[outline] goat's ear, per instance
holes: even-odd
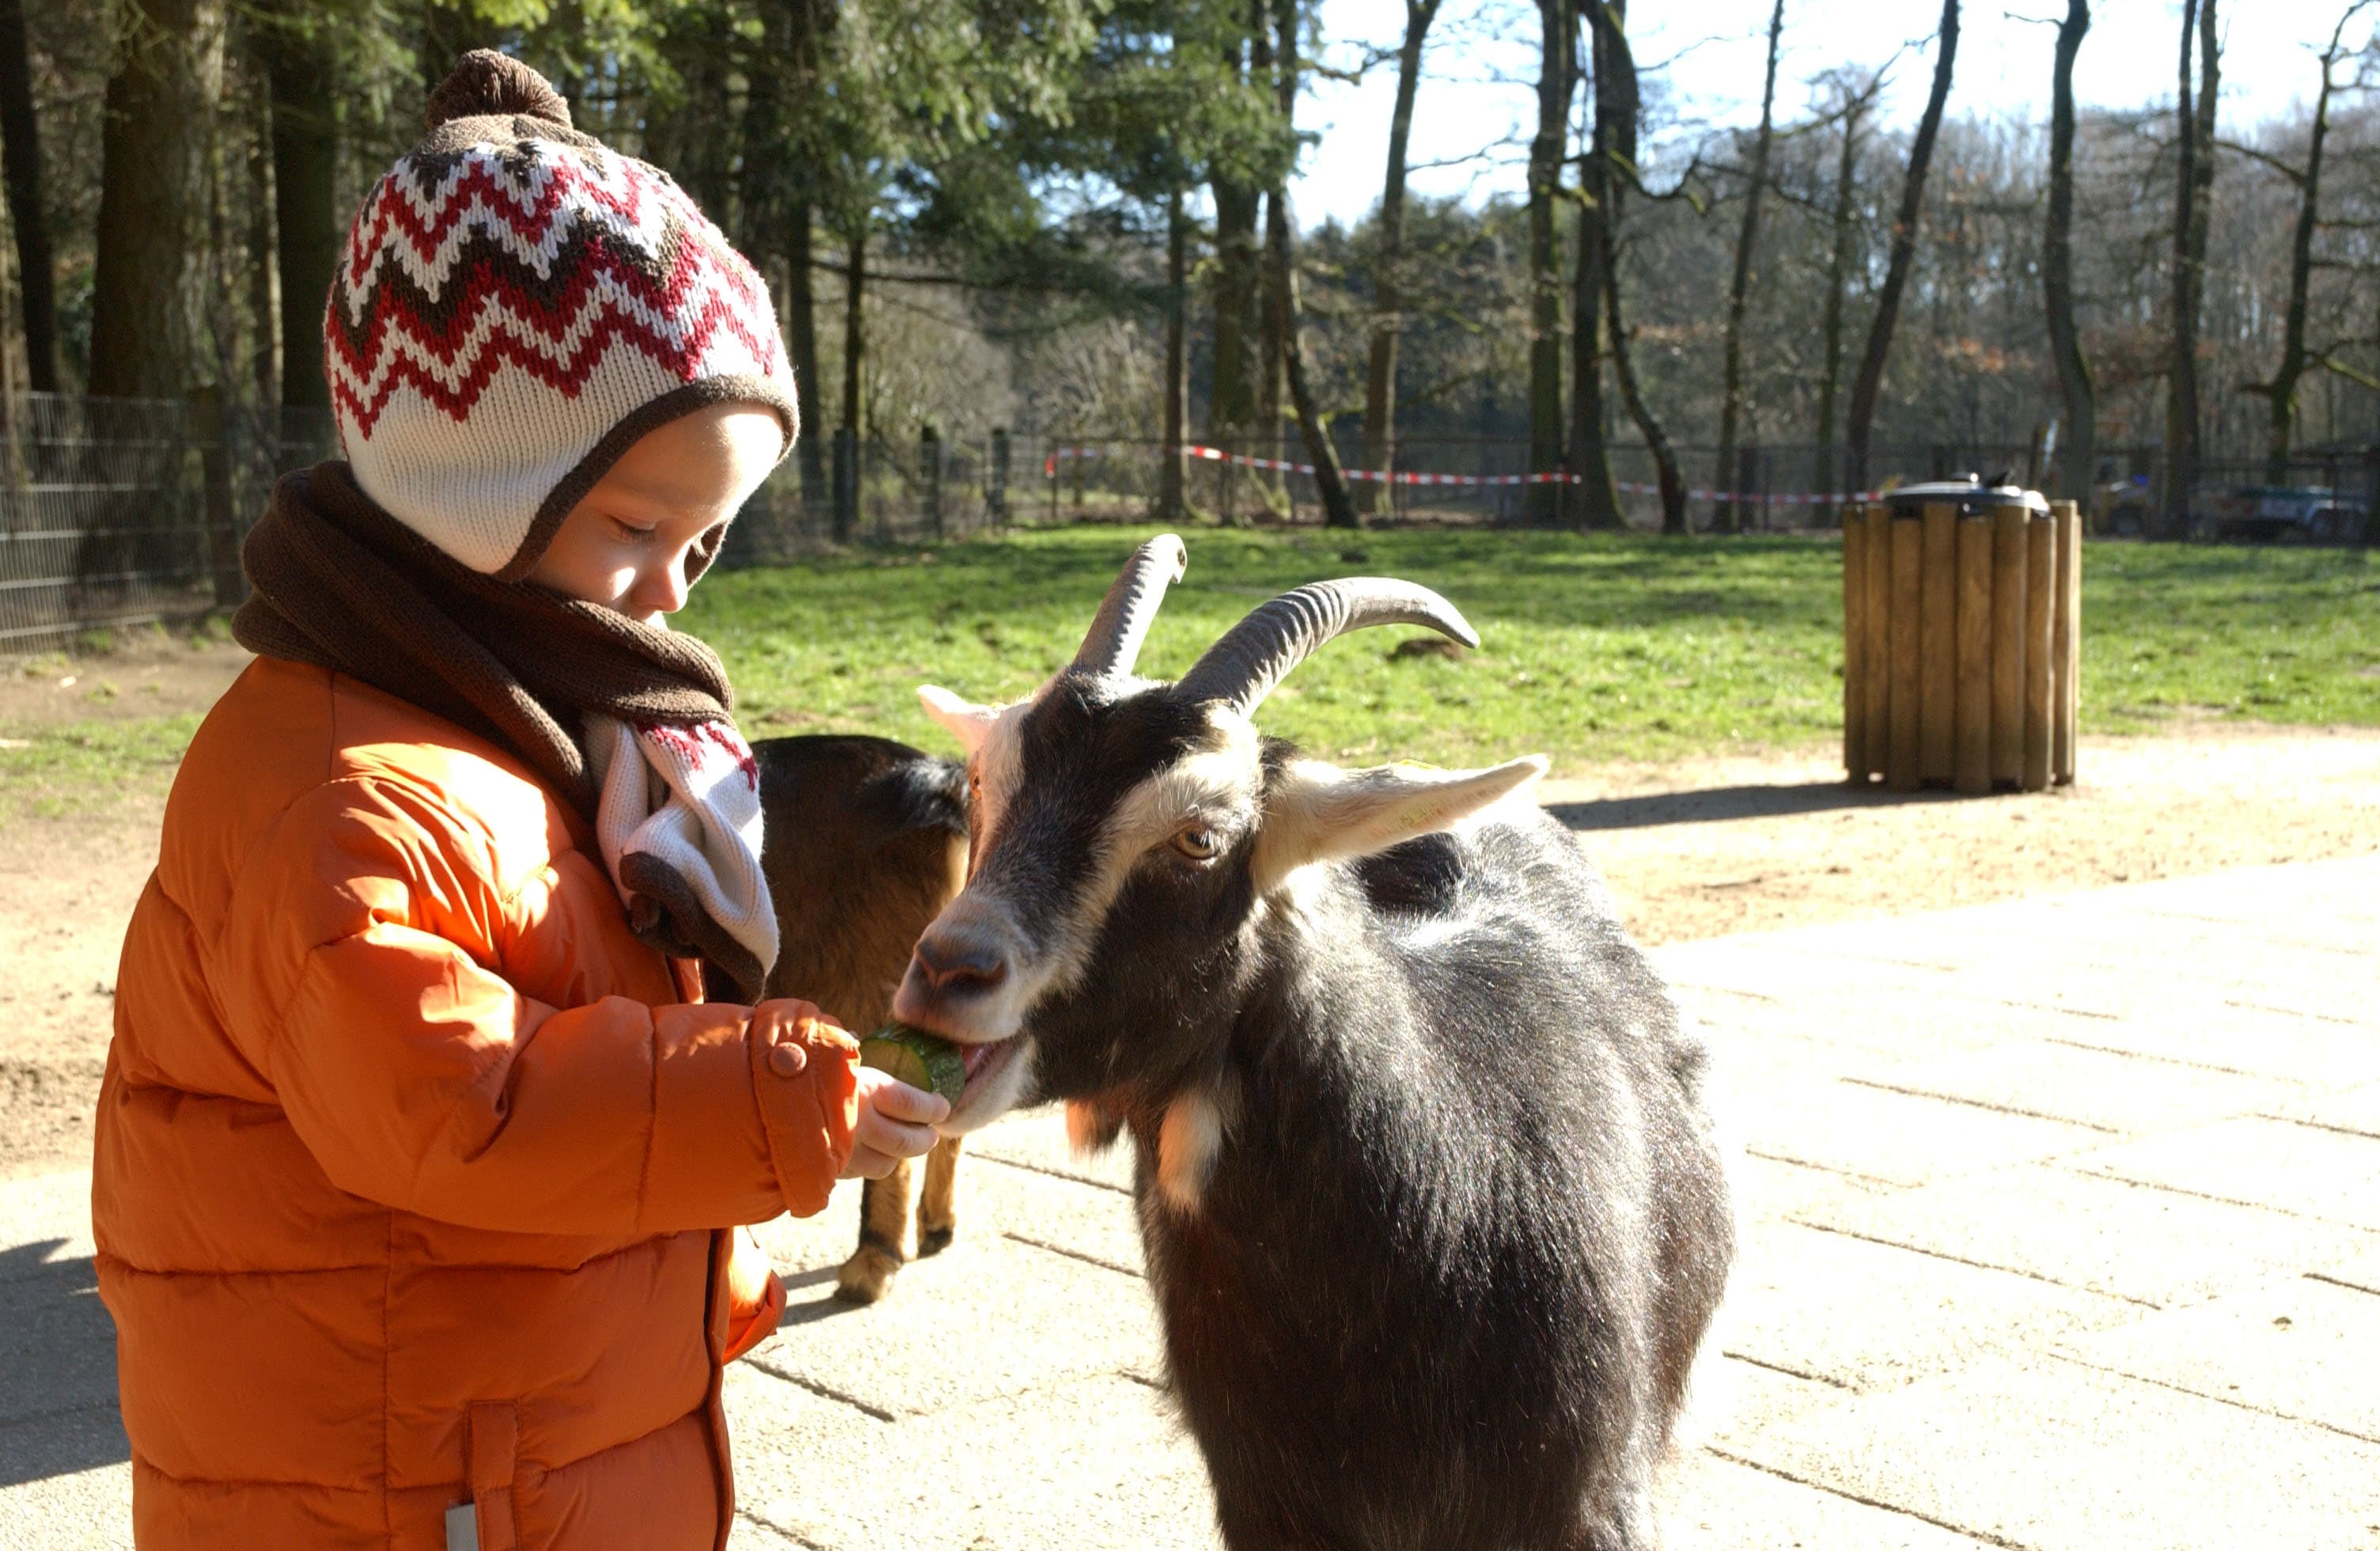
[[[974,704],[939,686],[928,685],[918,687],[919,699],[926,714],[957,739],[966,753],[971,757],[984,741],[999,714],[996,709]]]
[[[1369,854],[1424,833],[1444,830],[1544,774],[1548,761],[1534,755],[1484,770],[1443,771],[1396,766],[1347,771],[1318,762],[1297,760],[1285,767],[1266,794],[1264,825],[1257,843],[1253,867],[1259,891],[1269,891],[1298,867],[1315,862]]]

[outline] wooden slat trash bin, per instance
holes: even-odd
[[[1973,794],[2002,789],[2034,791],[2074,780],[2079,685],[2080,518],[2075,503],[2047,503],[2038,492],[1972,480],[1910,485],[1845,515],[1843,551],[1845,765],[1854,784],[1878,779],[1899,791],[1937,784]]]

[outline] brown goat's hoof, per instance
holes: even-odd
[[[875,1245],[865,1245],[844,1263],[838,1273],[835,1298],[845,1303],[864,1305],[877,1303],[889,1291],[900,1267],[900,1261]]]
[[[937,1254],[950,1246],[954,1237],[954,1224],[930,1228],[921,1228],[917,1254],[920,1258]]]

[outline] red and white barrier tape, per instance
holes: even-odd
[[[1585,482],[1583,476],[1556,471],[1495,476],[1343,469],[1342,477],[1351,481],[1387,482],[1411,486],[1513,486]],[[1694,489],[1685,492],[1692,501],[1719,501],[1759,505],[1824,505],[1870,502],[1879,498],[1877,492],[1796,493],[1743,493]],[[1183,449],[1188,456],[1259,469],[1315,475],[1315,465],[1235,454],[1209,446],[1188,444]],[[1094,447],[1059,447],[1045,459],[1045,478],[1054,478],[1058,460],[1099,458],[1111,455],[1107,450]],[[1616,490],[1628,493],[1658,494],[1659,486],[1616,480]]]

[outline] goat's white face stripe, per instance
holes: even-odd
[[[1104,919],[1140,858],[1186,826],[1203,819],[1252,816],[1261,780],[1259,744],[1249,721],[1220,709],[1211,714],[1209,745],[1144,779],[1125,794],[1101,824],[1093,872],[1060,920],[1036,923],[1039,929],[1027,933],[1018,916],[1023,910],[1047,911],[1053,902],[1011,900],[980,881],[971,882],[965,895],[973,910],[1007,921],[1009,939],[1018,946],[1039,938],[1043,951],[1024,962],[1012,962],[1010,974],[975,1016],[978,1033],[1002,1038],[1020,1028],[1025,1012],[1045,996],[1078,984]],[[1004,709],[977,753],[975,767],[980,783],[977,799],[975,863],[979,870],[1022,778],[1018,726],[1033,701]]]
[[[988,848],[1000,819],[1022,779],[1017,729],[1021,721],[1038,703],[1050,685],[1046,684],[1025,699],[1002,709],[989,724],[985,735],[972,753],[970,767],[978,783],[972,837],[978,858]]]

